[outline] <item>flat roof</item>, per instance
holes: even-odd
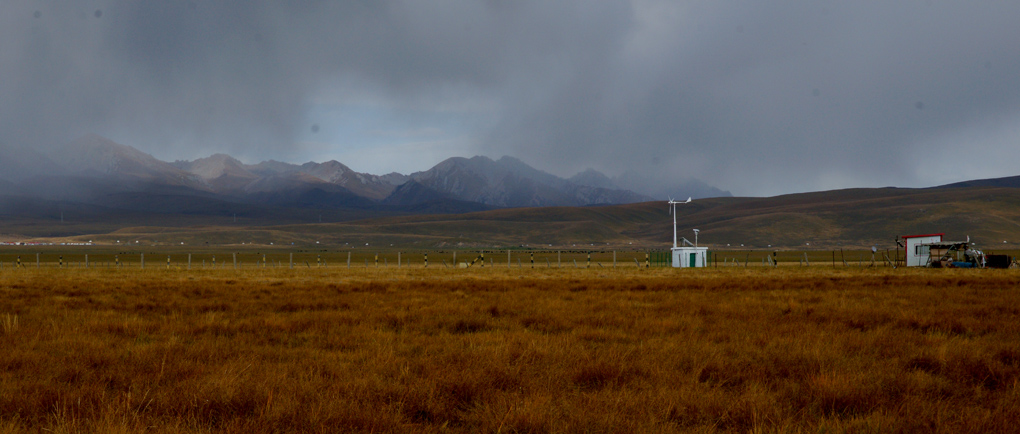
[[[942,236],[945,234],[943,233],[932,233],[934,234],[930,234],[910,235],[904,235],[900,237],[904,239],[913,238],[925,237],[936,236]]]
[[[926,246],[949,246],[966,245],[971,243],[967,241],[939,241],[941,242],[926,243],[922,243],[919,245]]]

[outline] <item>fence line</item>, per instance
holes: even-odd
[[[48,252],[34,252],[35,268],[101,268],[172,269],[210,269],[295,268],[295,264],[305,264],[308,269],[314,256],[316,268],[384,268],[393,267],[428,268],[430,259],[437,259],[447,268],[503,268],[495,257],[505,252],[507,259],[505,270],[513,268],[515,262],[518,269],[536,268],[536,260],[546,262],[547,269],[562,268],[564,259],[578,268],[615,268],[633,261],[635,268],[672,267],[672,256],[670,251],[564,250],[541,250],[487,249],[471,251],[462,249],[449,251],[435,250],[373,252],[346,251],[328,252],[288,251],[276,252],[229,252],[229,264],[222,259],[225,252],[129,252],[107,253],[92,251],[88,253]],[[745,267],[831,266],[837,268],[904,267],[904,259],[893,250],[867,252],[832,249],[827,252],[823,250],[801,251],[716,251],[708,255],[705,265],[715,267]],[[0,249],[0,270],[8,271],[29,268],[31,264],[30,253],[5,253]],[[152,267],[148,260],[153,254],[166,256],[166,262]],[[555,268],[551,260],[555,257],[557,262]],[[830,259],[830,264],[825,264],[824,259]],[[525,258],[529,267],[523,267]]]

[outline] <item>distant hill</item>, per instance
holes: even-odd
[[[116,143],[99,135],[90,134],[73,141],[51,153],[50,158],[58,164],[65,173],[95,178],[113,179],[136,186],[146,184],[182,186],[205,191],[208,186],[199,176],[157,159],[132,147]]]
[[[935,188],[951,188],[974,187],[995,187],[1020,188],[1020,176],[1012,176],[1010,177],[994,178],[975,180],[966,181],[944,185]]]
[[[570,181],[533,168],[519,160],[505,156],[495,161],[485,156],[477,156],[469,159],[458,157],[447,159],[429,170],[412,174],[409,178],[425,187],[448,197],[498,207],[573,206],[631,203],[645,201],[651,198],[629,191],[582,185]]]
[[[664,198],[651,198],[620,187],[627,177],[610,178],[592,169],[566,179],[541,171],[513,158],[450,158],[428,170],[408,175],[393,173],[381,176],[356,172],[338,162],[295,164],[272,161],[249,165],[222,153],[194,161],[164,162],[130,147],[90,134],[48,154],[0,146],[0,156],[12,170],[0,173],[0,233],[39,237],[84,235],[96,238],[121,228],[143,225],[160,228],[150,233],[153,239],[166,239],[199,230],[209,239],[237,239],[235,232],[263,228],[292,241],[352,238],[429,246],[590,245],[668,247],[673,233]],[[758,198],[729,197],[728,193],[702,199],[675,184],[664,182],[678,197],[695,196],[694,202],[677,207],[680,235],[689,238],[694,228],[700,229],[700,242],[717,248],[810,248],[890,246],[899,234],[943,232],[950,238],[970,237],[983,245],[1020,244],[1020,176],[963,182],[928,189],[849,189]]]
[[[40,199],[74,201],[105,206],[121,202],[108,200],[107,196],[162,191],[172,187],[178,205],[192,195],[200,202],[210,195],[223,202],[278,207],[366,210],[395,214],[433,212],[463,212],[502,207],[540,206],[582,206],[640,202],[650,198],[627,190],[576,183],[533,168],[519,160],[507,156],[495,161],[485,157],[451,158],[426,171],[405,175],[393,172],[382,176],[357,172],[337,161],[309,162],[300,165],[276,161],[246,164],[226,154],[217,154],[191,161],[163,162],[148,154],[91,133],[55,149],[46,156],[31,150],[0,146],[0,154],[9,169],[0,175],[0,193],[11,192]],[[141,203],[149,202],[134,194]],[[183,206],[189,210],[202,207]]]
[[[702,199],[678,207],[678,235],[693,240],[693,229],[700,229],[699,243],[714,250],[831,249],[894,249],[897,235],[944,232],[948,238],[962,239],[968,236],[986,251],[1011,248],[1020,243],[1020,188],[971,187],[965,188],[907,189],[894,188],[838,190],[760,198],[735,197]],[[329,224],[318,224],[308,212],[287,216],[287,207],[268,213],[278,220],[259,219],[260,208],[251,208],[242,225],[228,224],[220,216],[216,227],[189,228],[175,221],[171,227],[136,230],[154,242],[229,240],[258,231],[267,243],[283,239],[300,244],[319,241],[327,245],[350,243],[391,244],[424,248],[501,248],[522,246],[570,249],[667,249],[672,243],[672,221],[664,201],[593,207],[560,207],[508,208],[462,213],[469,208],[456,208],[445,214],[430,201],[407,204],[427,208],[434,214],[396,215],[378,212],[371,218],[357,220],[353,214],[327,214],[345,210],[322,210]],[[86,237],[104,240],[118,235],[97,230]],[[20,233],[17,227],[0,227],[0,233]],[[110,228],[109,222],[95,223],[96,229]],[[81,224],[75,230],[85,230],[88,225]],[[194,224],[196,216],[190,216],[188,222]],[[57,227],[50,218],[48,227]],[[50,206],[51,215],[58,207]]]
[[[487,210],[493,207],[477,202],[459,200],[425,186],[411,179],[398,187],[383,203],[415,214],[433,214],[437,213],[452,214]]]

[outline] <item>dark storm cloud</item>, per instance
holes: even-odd
[[[74,3],[11,1],[0,3],[0,141],[32,145],[57,143],[97,131],[161,156],[189,158],[219,150],[250,158],[274,157],[313,130],[320,136],[331,130],[331,119],[307,119],[309,107],[326,99],[333,103],[367,99],[398,107],[458,107],[473,143],[464,153],[510,154],[565,176],[589,166],[615,174],[628,170],[665,176],[694,176],[739,194],[765,194],[851,186],[922,185],[959,178],[1008,175],[1020,125],[1020,52],[1014,48],[1020,37],[1020,5],[1013,2],[842,2],[790,1],[774,2],[633,0],[597,2],[573,1],[183,2],[103,1]],[[948,175],[961,155],[972,161],[957,175]]]
[[[508,116],[495,136],[509,146],[513,143],[533,145],[532,152],[578,169],[585,165],[690,174],[741,193],[771,193],[854,186],[921,184],[945,180],[946,173],[927,173],[933,161],[975,159],[989,164],[984,172],[958,173],[959,177],[1005,175],[996,158],[1012,155],[1018,140],[987,131],[1020,122],[1019,53],[1012,48],[1020,33],[1012,23],[1020,14],[1020,7],[1012,3],[894,2],[690,2],[663,7],[641,21],[624,37],[640,43],[603,47],[600,67],[563,77],[548,96],[532,104],[509,105],[522,109]],[[966,130],[966,140],[947,143],[938,138]],[[660,20],[665,21],[656,33],[649,31]],[[951,163],[930,170],[946,170]]]

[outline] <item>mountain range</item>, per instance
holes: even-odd
[[[280,209],[357,210],[397,214],[414,213],[454,213],[513,207],[610,205],[643,202],[662,195],[660,191],[644,192],[637,188],[643,185],[679,185],[681,190],[674,193],[697,197],[730,195],[703,183],[680,180],[678,184],[644,179],[631,175],[612,179],[591,169],[567,179],[536,169],[517,159],[505,156],[497,160],[482,156],[469,158],[451,157],[428,170],[407,175],[396,173],[377,175],[358,172],[337,161],[296,164],[270,160],[248,165],[229,155],[217,154],[192,161],[165,162],[129,146],[92,134],[46,152],[0,145],[0,161],[6,169],[0,173],[0,194],[101,206],[115,209],[148,211],[166,208],[166,212],[191,213],[215,213],[244,208],[235,205]]]
[[[451,158],[424,172],[378,175],[357,172],[338,162],[295,164],[273,161],[247,165],[228,155],[218,154],[192,161],[165,162],[130,147],[89,135],[50,152],[0,146],[0,239],[85,239],[116,240],[127,237],[171,244],[302,243],[370,243],[428,247],[550,245],[573,248],[576,243],[633,248],[661,248],[671,242],[672,224],[663,200],[620,187],[641,183],[640,176],[622,175],[613,179],[590,169],[566,179],[537,170],[514,158]],[[1011,247],[1020,241],[1020,176],[967,181],[929,188],[862,188],[804,193],[762,198],[731,197],[727,194],[697,200],[678,209],[681,235],[699,228],[702,240],[716,248],[804,248],[889,246],[896,235],[945,232],[949,238],[971,237],[985,246]],[[678,180],[674,185],[698,181]]]

